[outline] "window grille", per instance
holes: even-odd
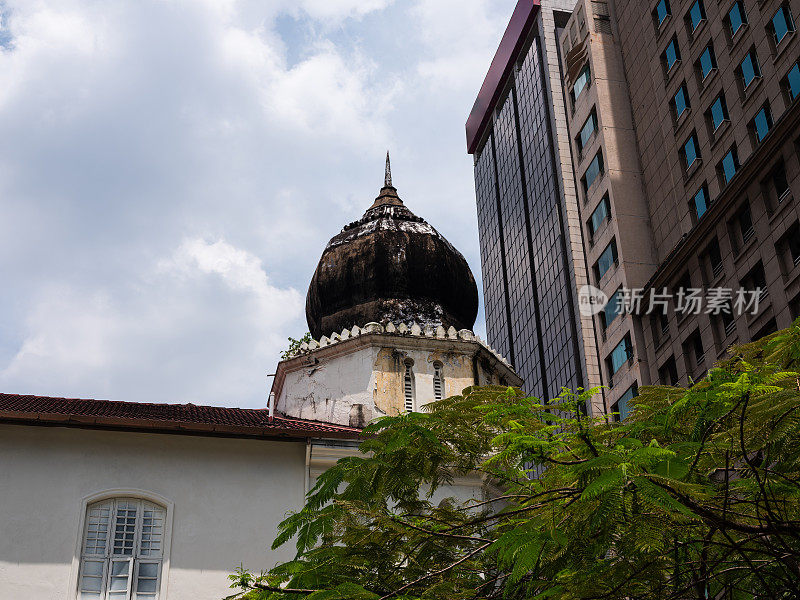
[[[163,555],[164,529],[166,514],[165,508],[144,500],[128,498],[120,498],[97,502],[87,507],[83,539],[77,595],[78,600],[157,600]]]
[[[592,10],[594,15],[598,17],[605,17],[606,19],[610,17],[610,11],[609,13],[608,3],[604,1],[600,1],[592,0]]]
[[[406,412],[414,412],[414,383],[412,365],[407,362],[405,366],[404,384],[405,408]]]
[[[600,18],[594,18],[595,26],[595,32],[598,33],[608,34],[612,34],[612,29],[610,21],[608,19]]]
[[[444,398],[444,380],[442,372],[442,368],[443,368],[441,364],[435,364],[434,367],[435,372],[434,373],[433,388],[434,386],[434,397],[436,400],[440,400]]]

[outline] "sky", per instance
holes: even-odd
[[[515,4],[514,0],[0,0],[0,290],[0,392],[55,396],[250,407],[265,407],[273,371],[289,336],[300,337],[307,331],[304,310],[306,290],[327,241],[366,210],[382,186],[385,151],[391,150],[394,182],[407,206],[427,220],[465,255],[481,288],[472,160],[466,153],[464,124]],[[476,331],[484,332],[482,306]]]

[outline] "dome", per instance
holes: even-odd
[[[478,296],[476,284],[466,260],[451,244],[423,219],[415,215],[405,206],[392,185],[388,154],[385,184],[377,198],[361,219],[344,227],[340,233],[331,239],[323,253],[309,287],[306,304],[306,315],[311,334],[315,339],[372,322],[385,323],[403,323],[471,329],[477,316]]]

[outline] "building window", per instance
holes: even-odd
[[[619,315],[621,312],[623,291],[620,287],[609,300],[604,309],[600,314],[601,322],[603,327],[603,331],[607,330],[608,328]]]
[[[782,203],[787,198],[791,191],[788,182],[784,163],[781,160],[774,168],[771,174],[771,179],[772,187],[774,191],[777,204]]]
[[[405,410],[407,412],[413,412],[415,409],[415,386],[413,368],[414,363],[412,359],[406,359],[405,363],[404,380],[404,388]]]
[[[693,132],[681,148],[681,157],[683,161],[684,169],[688,171],[700,157],[699,146],[696,134]]]
[[[596,110],[594,107],[583,126],[576,140],[579,153],[582,154],[584,150],[597,131],[598,123]]]
[[[625,420],[632,413],[632,409],[629,405],[630,401],[639,395],[638,392],[638,385],[634,384],[631,388],[629,388],[612,408],[613,417],[616,422]]]
[[[704,255],[707,261],[710,276],[708,281],[712,282],[719,278],[724,273],[724,266],[718,239],[714,238],[706,248]]]
[[[697,374],[697,372],[705,366],[705,352],[699,330],[696,330],[687,340],[683,345],[683,350],[686,361],[687,371],[692,374]]]
[[[791,303],[790,308],[792,319],[796,319],[800,318],[800,294],[794,298],[794,299]]]
[[[721,93],[714,101],[708,111],[707,116],[712,135],[716,132],[723,123],[729,120],[728,108],[724,94]]]
[[[651,317],[651,330],[652,330],[654,346],[657,348],[670,336],[669,320],[664,310],[659,310],[656,314]]]
[[[700,82],[702,83],[717,67],[716,57],[712,44],[709,44],[703,51],[696,65],[697,70]]]
[[[728,310],[724,310],[720,313],[721,317],[721,322],[725,338],[728,338],[736,332],[736,323],[732,313],[732,308],[728,306]]]
[[[578,76],[570,92],[571,101],[574,107],[577,100],[590,81],[590,68],[587,64],[583,69]]]
[[[677,370],[677,369],[674,357],[670,357],[659,370],[659,379],[662,385],[676,386],[679,380]]]
[[[611,378],[623,368],[627,364],[633,359],[633,350],[629,333],[622,340],[612,352],[607,359],[607,365],[609,369],[609,373]]]
[[[706,13],[702,0],[696,0],[692,5],[686,16],[686,23],[690,35],[694,34],[695,30],[700,26],[700,24],[706,20]]]
[[[787,106],[793,102],[798,95],[800,95],[800,63],[796,62],[781,82]]]
[[[743,244],[747,244],[754,235],[754,229],[752,221],[750,206],[748,204],[739,214],[737,218],[742,241]]]
[[[435,400],[440,400],[444,398],[445,391],[445,387],[443,373],[443,364],[437,361],[433,363],[434,370],[433,387]]]
[[[689,97],[685,82],[684,82],[673,97],[672,101],[673,119],[677,122],[688,108],[690,108]]]
[[[768,103],[765,103],[754,117],[750,124],[750,129],[754,144],[760,143],[764,139],[771,129],[773,125],[773,117]]]
[[[743,92],[749,87],[752,82],[761,76],[760,66],[755,49],[753,47],[747,54],[742,61],[737,69],[742,91]]]
[[[746,202],[733,219],[730,225],[730,229],[733,240],[737,242],[737,253],[741,251],[754,236],[754,230],[750,207]]]
[[[691,343],[695,369],[699,369],[703,367],[705,362],[705,353],[702,342],[702,339],[698,331],[692,338]]]
[[[598,206],[592,214],[589,222],[590,240],[593,243],[596,234],[603,225],[610,220],[611,216],[610,209],[610,202],[608,194],[606,194]]]
[[[696,219],[699,220],[707,211],[711,204],[711,202],[709,198],[707,185],[704,183],[692,198],[691,203]]]
[[[665,70],[665,75],[669,73],[675,64],[681,59],[680,52],[676,38],[674,36],[666,48],[662,56],[662,60]]]
[[[761,299],[764,300],[769,296],[768,291],[764,268],[762,262],[759,261],[740,282],[741,288],[748,291],[752,291],[761,290]]]
[[[782,237],[778,245],[779,255],[784,256],[784,261],[783,270],[785,275],[791,273],[800,263],[800,224],[796,221],[786,232]]]
[[[669,318],[664,310],[661,310],[658,314],[653,330],[654,336],[652,336],[658,340],[655,344],[659,345],[669,337]]]
[[[598,260],[595,266],[595,273],[598,283],[606,273],[613,267],[617,265],[618,258],[616,242],[617,241],[613,240],[611,242],[601,255]]]
[[[604,174],[604,163],[602,153],[600,150],[589,165],[582,179],[584,193],[587,194],[589,190],[597,179]]]
[[[696,289],[693,284],[691,274],[688,270],[675,282],[673,289],[673,295],[676,299],[676,302],[680,302],[679,297],[683,295],[684,299],[691,291]],[[688,317],[691,311],[683,311],[677,313],[677,318],[680,328],[680,323]]]
[[[165,540],[166,508],[145,500],[130,498],[117,498],[94,503],[87,506],[83,535],[80,570],[78,581],[78,600],[127,600],[133,598],[137,600],[156,600],[159,596]]]
[[[776,49],[786,37],[786,36],[795,32],[795,24],[790,10],[787,4],[782,4],[769,23],[768,28],[772,36],[772,40]]]
[[[671,13],[670,5],[668,0],[659,0],[659,1],[653,11],[653,17],[656,29],[660,29],[661,26],[667,18]]]
[[[774,333],[778,331],[777,324],[776,320],[773,318],[768,321],[756,334],[752,336],[752,340],[758,340]]]
[[[728,12],[725,20],[728,27],[728,32],[731,40],[737,35],[743,26],[747,24],[747,16],[743,4],[741,0],[737,0]]]
[[[718,165],[718,171],[722,187],[728,184],[735,175],[738,170],[740,165],[738,157],[738,152],[735,146],[733,146]]]

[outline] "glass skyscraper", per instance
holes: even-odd
[[[593,328],[582,322],[576,303],[577,289],[585,283],[585,260],[572,249],[581,247],[580,228],[570,228],[567,218],[575,189],[565,190],[561,169],[571,161],[567,137],[567,157],[558,141],[558,127],[566,131],[560,64],[556,42],[562,24],[568,20],[574,2],[549,3],[526,0],[519,3],[467,124],[468,147],[474,157],[476,190],[488,342],[508,358],[525,381],[525,390],[547,402],[558,395],[563,387],[575,388],[600,384],[593,371],[586,368],[586,354],[595,348]]]

